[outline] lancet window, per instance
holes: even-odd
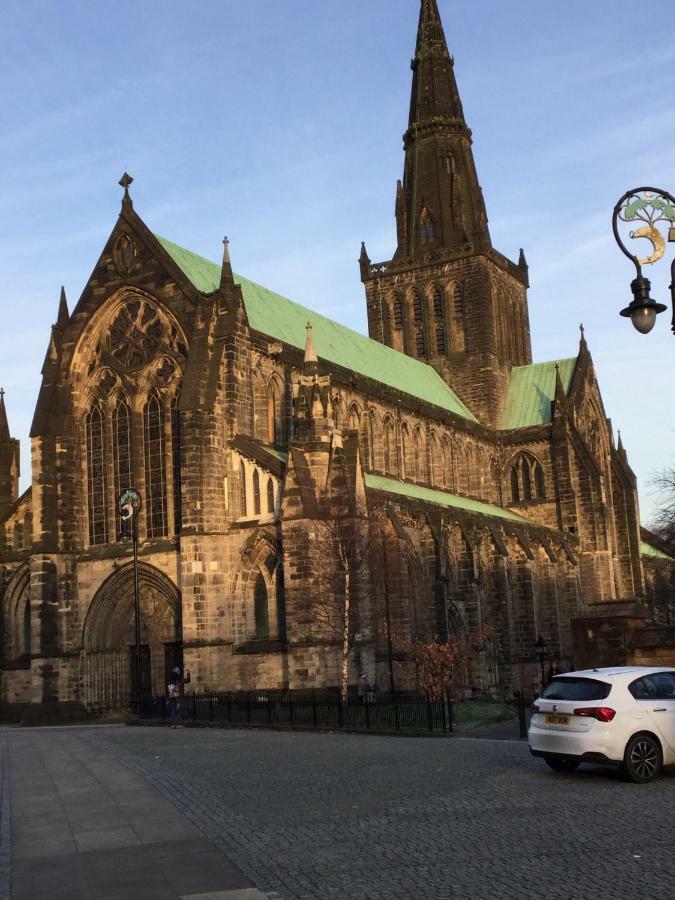
[[[146,486],[146,531],[149,538],[164,537],[167,531],[166,497],[164,413],[159,396],[153,392],[149,397],[143,410],[144,426],[145,473]]]
[[[254,515],[260,516],[261,512],[260,477],[257,468],[253,474],[253,497]]]
[[[246,474],[245,464],[241,460],[239,470],[240,507],[240,517],[247,517],[247,497]]]
[[[265,639],[269,638],[269,610],[267,586],[261,572],[256,577],[254,588],[254,605],[255,635],[256,639]]]
[[[275,510],[274,486],[271,478],[268,478],[267,485],[267,513],[273,514]]]
[[[537,459],[526,453],[521,453],[512,464],[510,474],[511,496],[512,504],[546,499],[545,477],[543,468]]]
[[[112,422],[114,471],[115,483],[115,497],[119,497],[122,492],[132,487],[132,426],[131,411],[125,399],[121,399],[114,409]],[[118,538],[122,537],[122,523],[118,516]]]
[[[107,515],[107,494],[105,456],[105,425],[103,412],[99,404],[95,404],[88,413],[86,421],[88,478],[88,509],[89,541],[90,545],[97,545],[106,543],[108,538]]]

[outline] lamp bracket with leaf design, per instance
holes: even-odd
[[[651,187],[640,187],[626,192],[615,205],[612,222],[614,237],[621,251],[632,261],[636,268],[636,277],[631,283],[633,301],[619,313],[625,317],[630,317],[635,328],[641,333],[648,333],[654,326],[656,315],[666,310],[667,306],[650,298],[651,283],[643,274],[643,266],[655,264],[665,255],[667,241],[675,243],[675,197],[666,191]],[[640,257],[626,246],[621,231],[621,223],[640,226],[629,231],[627,236],[632,240],[645,239],[651,243],[652,251],[648,256]],[[671,283],[670,287],[673,311],[672,329],[675,334],[675,257],[671,267]],[[667,238],[662,231],[664,223],[668,227]]]

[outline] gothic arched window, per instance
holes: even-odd
[[[421,328],[417,328],[415,336],[415,346],[416,354],[419,359],[423,359],[426,358],[426,354],[424,334],[423,330]]]
[[[281,443],[281,406],[278,386],[275,382],[271,382],[268,387],[267,392],[267,439],[270,444],[277,445]]]
[[[532,492],[530,470],[529,461],[523,456],[521,463],[522,493],[523,500],[528,501],[532,499]]]
[[[434,240],[434,225],[433,218],[429,210],[425,207],[423,207],[420,214],[420,224],[419,228],[420,240],[421,243],[426,243]]]
[[[172,444],[172,466],[173,488],[174,516],[174,534],[179,535],[182,525],[181,469],[181,463],[180,440],[181,442],[180,416],[178,407],[179,397],[177,395],[172,402],[171,409]]]
[[[409,432],[407,427],[404,423],[401,428],[401,478],[405,479],[410,468],[409,466],[410,440]]]
[[[240,503],[240,514],[243,518],[247,516],[247,500],[246,477],[246,472],[244,462],[241,460],[239,470]]]
[[[258,470],[255,468],[253,476],[253,495],[254,515],[259,516],[261,513],[260,479]]]
[[[443,321],[444,315],[444,311],[443,292],[441,286],[435,285],[433,289],[433,304],[434,318],[438,321]]]
[[[89,541],[90,545],[98,545],[107,543],[108,538],[107,519],[107,493],[105,459],[105,435],[104,418],[100,406],[96,404],[92,408],[86,418],[88,481],[88,503]]]
[[[511,474],[510,478],[511,484],[511,490],[512,502],[515,504],[520,502],[520,489],[517,466],[513,466],[511,470]]]
[[[122,399],[118,403],[113,412],[112,422],[114,474],[115,480],[115,496],[118,497],[125,490],[131,487],[133,483],[132,470],[132,436],[131,411],[126,400]],[[119,519],[118,524],[118,538],[122,538],[123,523]]]
[[[403,327],[404,313],[404,301],[400,294],[395,294],[393,301],[393,323],[395,328],[399,329]]]
[[[435,332],[436,342],[436,354],[440,355],[444,355],[446,352],[446,337],[445,328],[441,325],[436,326]]]
[[[421,434],[419,429],[416,429],[413,436],[413,444],[412,448],[413,454],[413,467],[415,480],[419,482],[421,480],[423,468],[423,454]]]
[[[372,410],[368,413],[367,420],[367,437],[368,445],[367,449],[368,461],[368,466],[371,470],[375,469],[375,435],[376,431],[375,424],[375,416]]]
[[[392,473],[393,452],[392,441],[392,424],[390,419],[386,418],[383,423],[383,461],[384,471],[387,475]]]
[[[454,488],[454,481],[452,465],[452,453],[450,443],[446,436],[442,441],[442,448],[443,470],[442,477],[445,486],[450,489]]]
[[[537,462],[534,469],[535,477],[535,495],[537,499],[545,499],[546,495],[545,480],[542,466]]]
[[[273,484],[272,478],[268,478],[267,485],[267,513],[273,514],[275,510],[274,485]]]
[[[544,500],[546,496],[545,475],[542,467],[539,461],[528,453],[521,453],[512,464],[510,475],[512,503],[527,502],[534,500]]]
[[[254,607],[255,635],[256,639],[265,639],[269,637],[269,615],[267,586],[261,572],[256,577],[254,588]]]
[[[413,294],[413,320],[416,325],[423,325],[423,301],[421,295],[417,290]]]
[[[144,407],[145,464],[146,499],[146,520],[147,534],[149,538],[164,537],[167,532],[166,509],[166,498],[164,414],[160,398],[153,392]]]
[[[464,285],[460,284],[456,284],[453,289],[452,298],[452,337],[453,349],[460,352],[465,350],[465,292]]]

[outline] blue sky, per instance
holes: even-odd
[[[114,224],[122,192],[116,183],[125,168],[134,176],[134,205],[151,229],[215,260],[227,233],[236,271],[365,332],[365,303],[356,260],[364,238],[373,261],[389,259],[394,249],[394,188],[402,169],[401,136],[406,124],[418,0],[342,0],[338,3],[298,0],[97,2],[5,0],[0,38],[0,170],[3,174],[0,214],[0,373],[13,432],[22,439],[24,487],[29,483],[28,435],[44,355],[62,283],[73,308]],[[625,189],[647,183],[675,191],[675,3],[626,0],[471,0],[439,0],[484,192],[495,246],[513,259],[524,246],[531,269],[530,313],[535,361],[574,355],[583,320],[608,413],[623,439],[641,483],[643,520],[654,503],[644,486],[652,471],[674,460],[673,390],[675,342],[664,314],[649,337],[639,336],[616,312],[629,301],[630,265],[613,244],[610,225],[612,206]],[[668,297],[669,268],[664,261],[648,270],[656,299]]]

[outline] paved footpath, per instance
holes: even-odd
[[[38,728],[34,729],[0,729],[2,760],[2,822],[7,826],[0,831],[0,898],[16,900],[156,900],[222,900],[254,900],[265,897],[176,807],[139,774],[129,769],[117,756],[99,745],[93,753],[91,744],[83,739],[83,728]]]
[[[675,900],[675,772],[646,787],[624,783],[615,771],[590,767],[559,776],[529,755],[526,744],[519,741],[459,738],[410,738],[339,734],[287,733],[257,730],[84,727],[1,731],[10,759],[13,850],[11,872],[15,898],[173,898],[255,885],[262,895],[294,900]]]

